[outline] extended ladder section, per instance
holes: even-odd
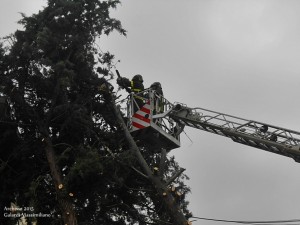
[[[295,161],[300,162],[300,132],[295,131],[271,125],[251,120],[241,118],[201,108],[189,108],[182,104],[177,104],[173,109],[168,116],[170,117],[180,124],[185,125],[209,132],[228,137],[234,141],[243,144],[281,155],[293,158]]]

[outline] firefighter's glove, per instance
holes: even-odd
[[[118,77],[117,80],[117,84],[122,87],[124,86],[123,81],[124,80],[120,77]]]

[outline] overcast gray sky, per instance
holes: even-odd
[[[167,99],[172,102],[182,102],[191,107],[200,107],[300,131],[300,108],[298,103],[300,76],[300,0],[190,0],[186,1],[174,0],[126,0],[112,14],[120,20],[129,35],[125,38],[116,33],[99,41],[103,51],[108,50],[122,61],[116,65],[122,75],[130,77],[138,73],[143,74],[146,87],[156,80],[161,82]],[[190,178],[188,185],[193,189],[189,196],[190,208],[195,216],[220,219],[237,220],[283,220],[300,218],[300,165],[291,159],[232,142],[230,139],[187,127],[186,132],[192,142],[183,134],[182,139],[182,146],[170,153],[175,155],[181,166],[186,168],[186,173]],[[17,28],[16,21],[21,18],[17,12],[33,13],[40,9],[46,4],[46,0],[0,0],[0,37],[12,32]],[[198,220],[194,225],[209,225],[221,223]]]

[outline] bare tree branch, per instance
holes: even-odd
[[[135,167],[132,166],[130,167],[140,175],[147,179],[149,179],[149,177],[140,171],[135,168]]]
[[[178,172],[173,175],[167,182],[166,180],[166,184],[167,186],[170,185],[173,181],[174,183],[174,180],[180,176],[185,170],[184,168],[181,168]]]

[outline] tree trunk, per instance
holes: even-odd
[[[185,217],[183,213],[176,203],[175,199],[172,195],[168,190],[166,185],[162,182],[160,178],[156,176],[154,176],[152,171],[143,157],[139,149],[129,131],[121,115],[120,111],[117,107],[114,101],[114,100],[113,96],[112,99],[111,104],[116,117],[118,122],[120,125],[125,137],[128,142],[130,149],[135,155],[140,165],[143,169],[145,174],[147,175],[153,186],[157,192],[157,194],[162,197],[161,198],[162,202],[167,210],[170,217],[172,218],[174,225],[185,225],[189,224],[188,220]]]
[[[56,158],[54,150],[51,139],[50,138],[46,129],[43,129],[43,132],[42,132],[45,136],[43,140],[43,142],[45,145],[45,150],[46,156],[50,169],[52,179],[55,186],[58,204],[62,214],[63,222],[64,220],[64,225],[77,225],[77,220],[75,211],[73,205],[71,201],[64,191],[65,187],[63,186],[62,175],[60,170],[57,165],[56,160]]]

